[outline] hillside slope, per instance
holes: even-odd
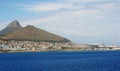
[[[17,30],[9,34],[2,37],[3,40],[24,40],[37,41],[44,41],[57,42],[69,42],[69,40],[54,34],[48,32],[44,30],[36,28],[36,27],[28,25],[27,27]]]

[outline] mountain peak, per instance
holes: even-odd
[[[12,21],[7,27],[14,27],[16,26],[19,27],[17,26],[21,27],[20,23],[16,20]]]
[[[35,26],[31,25],[27,25],[26,28],[33,28]]]
[[[5,35],[14,31],[22,28],[20,24],[17,20],[12,21],[11,23],[9,23],[7,27],[5,27],[1,32],[0,30],[0,35]]]

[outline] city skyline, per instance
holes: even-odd
[[[89,44],[97,44],[102,43],[119,45],[120,40],[120,36],[119,32],[120,24],[119,25],[120,19],[120,13],[119,15],[120,9],[120,1],[118,0],[64,0],[30,0],[32,1],[22,0],[18,1],[14,0],[10,1],[11,0],[1,0],[0,5],[0,25],[1,23],[0,30],[2,30],[7,25],[14,20],[18,20],[23,27],[24,27],[27,25],[33,25],[37,27],[59,35],[67,38],[74,42],[78,43]]]

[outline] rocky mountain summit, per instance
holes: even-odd
[[[14,31],[22,28],[22,27],[18,21],[16,20],[12,21],[14,22],[9,23],[9,25],[2,30],[1,29],[0,34],[1,36],[6,35]]]

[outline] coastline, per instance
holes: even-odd
[[[0,53],[21,53],[34,52],[77,52],[90,51],[120,51],[120,49],[111,49],[107,50],[49,50],[37,51],[38,50],[34,51],[10,51],[12,50],[8,51],[0,51]]]

